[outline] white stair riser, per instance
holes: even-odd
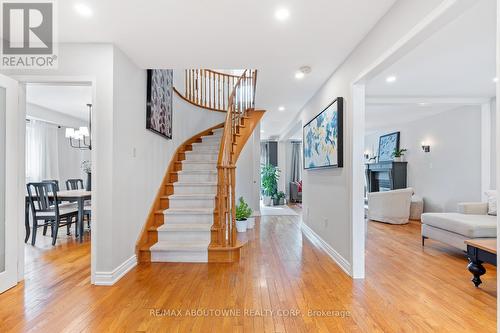
[[[193,146],[193,149],[190,151],[186,152],[186,154],[201,152],[208,152],[216,154],[218,154],[220,149],[220,145],[216,145],[210,146],[207,145],[203,146]]]
[[[203,137],[202,140],[202,145],[203,143],[212,144],[220,144],[221,140],[221,138],[219,137]]]
[[[172,208],[214,208],[215,206],[215,199],[169,199],[169,207]]]
[[[174,183],[174,193],[177,194],[216,194],[217,190],[217,186],[216,185],[204,186],[188,185],[190,186],[179,186]]]
[[[197,182],[213,182],[217,181],[217,174],[215,173],[205,173],[207,174],[199,173],[184,173],[180,172],[182,173],[178,173],[178,180],[181,182],[188,182],[192,183]]]
[[[210,154],[200,154],[192,153],[190,154],[186,154],[186,161],[199,161],[216,162],[218,158],[218,153]]]
[[[210,243],[210,237],[211,239],[210,231],[185,231],[170,230],[166,231],[158,231],[158,241],[169,241],[178,243],[181,242],[201,242]]]
[[[151,261],[154,262],[208,262],[208,251],[198,251],[200,252],[190,251],[186,252],[180,251],[159,251],[151,250]]]
[[[207,162],[208,163],[185,163],[183,160],[182,166],[182,170],[186,170],[187,171],[191,170],[198,171],[211,171],[216,170],[216,162],[211,163]]]
[[[165,216],[165,222],[166,224],[170,223],[175,224],[206,224],[211,226],[213,223],[213,214],[168,214],[168,210]]]

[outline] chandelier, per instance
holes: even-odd
[[[89,111],[89,120],[88,122],[89,126],[79,127],[79,129],[71,128],[66,128],[65,137],[69,139],[70,147],[85,150],[92,150],[91,133],[91,124],[92,108],[92,104],[87,104]]]

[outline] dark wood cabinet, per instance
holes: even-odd
[[[367,192],[377,192],[387,190],[403,189],[407,187],[407,162],[383,161],[385,162],[372,163],[366,164],[365,171],[366,171],[367,187]]]

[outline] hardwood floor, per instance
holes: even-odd
[[[421,249],[418,224],[395,226],[372,222],[368,223],[367,256],[367,279],[353,281],[343,273],[324,252],[316,248],[300,233],[298,217],[268,216],[247,233],[249,244],[243,249],[240,263],[230,264],[187,264],[173,263],[141,264],[113,287],[98,287],[89,285],[90,264],[88,240],[82,245],[70,240],[53,249],[48,246],[26,247],[27,263],[26,282],[0,295],[0,332],[253,332],[459,332],[494,332],[496,328],[496,275],[494,267],[488,266],[480,289],[473,287],[463,254],[431,240],[427,240],[425,249]],[[220,309],[233,310],[232,316],[220,316]],[[206,317],[195,313],[186,314],[187,310],[205,311]],[[182,310],[179,317],[175,310]]]

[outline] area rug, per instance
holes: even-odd
[[[297,216],[300,215],[287,206],[264,206],[262,203],[260,207],[261,216]]]

